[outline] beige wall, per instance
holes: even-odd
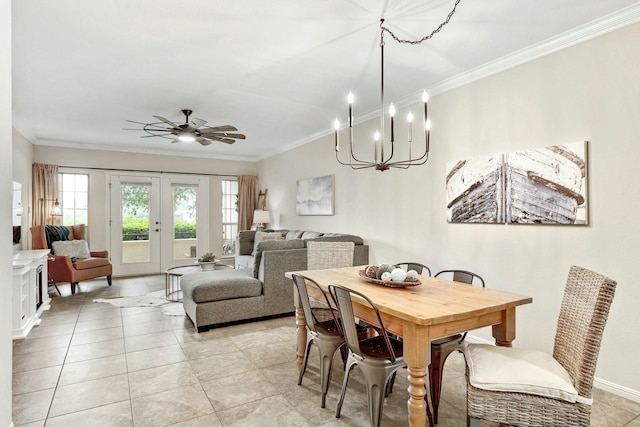
[[[12,425],[12,295],[12,268],[11,264],[12,250],[12,240],[9,234],[10,227],[12,223],[12,214],[11,203],[4,202],[0,211],[0,229],[5,237],[0,240],[0,275],[3,279],[3,295],[0,299],[0,426],[8,426]],[[0,77],[0,132],[0,150],[3,154],[0,158],[0,200],[12,200],[12,106],[11,37],[11,0],[0,0]]]
[[[269,189],[268,208],[272,210],[275,227],[355,233],[362,236],[371,247],[371,263],[414,260],[426,263],[436,271],[447,268],[461,268],[475,271],[484,277],[488,286],[533,296],[534,303],[518,310],[517,340],[514,345],[551,350],[560,301],[569,266],[575,263],[617,279],[619,285],[605,334],[597,370],[598,386],[640,401],[640,366],[633,361],[640,359],[640,337],[637,333],[637,306],[640,296],[636,268],[640,243],[640,228],[636,216],[640,207],[640,187],[636,176],[640,154],[640,48],[640,25],[634,25],[434,97],[429,105],[433,124],[431,157],[426,166],[381,172],[369,170],[354,171],[335,162],[332,136],[328,136],[285,153],[260,161],[257,167],[262,186]],[[446,161],[584,140],[589,141],[589,226],[547,226],[450,224],[446,222],[444,183]],[[297,216],[295,209],[296,180],[330,174],[335,175],[335,216]],[[359,126],[357,134],[372,135],[375,122]],[[473,333],[479,338],[490,339],[489,329]]]
[[[231,175],[256,174],[255,162],[251,162],[146,154],[64,148],[38,145],[34,150],[34,162],[56,164],[63,170],[73,173],[88,173],[90,177],[89,224],[89,239],[92,248],[108,248],[108,179],[109,169],[155,171],[197,174],[227,174]],[[211,248],[222,248],[221,227],[215,227],[222,222],[220,206],[221,194],[220,181],[225,178],[218,176],[209,176],[210,196],[210,236],[209,240]]]

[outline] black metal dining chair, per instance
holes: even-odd
[[[433,411],[433,417],[436,425],[438,421],[438,411],[441,392],[443,369],[445,361],[450,354],[455,351],[461,351],[461,344],[465,340],[467,333],[462,334],[457,334],[439,339],[431,342],[431,361],[428,368],[429,374],[429,382]],[[437,273],[433,277],[474,285],[480,285],[485,288],[485,283],[483,278],[475,273],[464,270],[443,270]]]

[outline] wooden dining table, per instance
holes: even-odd
[[[286,277],[291,278],[294,273],[316,281],[326,293],[330,284],[338,284],[366,295],[376,304],[387,331],[403,337],[403,350],[409,380],[408,418],[409,426],[425,426],[427,421],[425,396],[427,368],[430,362],[430,342],[440,338],[486,326],[492,326],[492,333],[497,345],[510,346],[515,337],[516,307],[533,302],[531,297],[489,288],[476,287],[461,283],[448,281],[426,276],[418,276],[422,284],[411,287],[388,287],[366,281],[358,274],[366,266],[287,272]],[[296,310],[298,368],[302,366],[306,341],[306,325],[297,292],[293,290]],[[354,296],[354,310],[357,317],[367,321],[374,321],[374,312]],[[317,295],[317,288],[308,286],[310,296],[320,300],[323,295]]]

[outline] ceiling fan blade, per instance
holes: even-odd
[[[129,120],[127,120],[125,119],[126,122],[138,124],[145,125],[147,125],[147,123],[140,122]]]
[[[206,128],[208,129],[202,130],[200,131],[202,132],[226,132],[237,131],[238,129],[233,126],[229,125],[222,125],[224,126],[210,127]]]
[[[163,117],[154,115],[153,117],[169,125],[173,128],[177,125],[176,124]]]
[[[242,140],[246,139],[245,135],[241,134],[234,133],[218,132],[208,132],[206,133],[201,133],[203,137],[212,138],[210,137],[227,138],[242,139]]]
[[[211,145],[212,143],[213,142],[209,140],[201,137],[197,137],[196,139],[200,144],[204,146]]]
[[[209,136],[205,138],[211,139],[217,141],[223,142],[228,144],[232,144],[236,142],[235,141],[234,139],[224,138],[216,136]]]
[[[194,125],[196,129],[206,124],[207,122],[208,121],[198,118],[191,118],[190,123]]]

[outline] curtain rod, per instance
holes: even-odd
[[[147,170],[129,169],[109,168],[91,167],[69,166],[59,165],[58,168],[73,169],[79,169],[98,170],[109,171],[132,172],[152,173],[167,174],[175,174],[198,175],[210,176],[231,177],[238,177],[242,175],[238,174],[223,174],[207,173],[185,172],[171,172],[163,171]]]

